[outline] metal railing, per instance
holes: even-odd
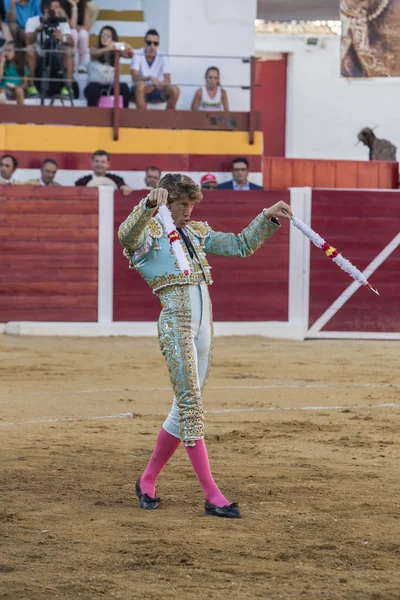
[[[249,57],[235,56],[182,55],[164,55],[170,58],[187,60],[190,59],[197,59],[206,60],[211,64],[224,60],[239,60],[243,64],[249,64],[250,70],[249,83],[244,85],[239,83],[235,84],[229,83],[223,84],[223,88],[234,89],[248,90],[250,95],[250,106],[248,123],[249,143],[254,144],[256,127],[255,94],[257,71],[257,58],[253,56]],[[34,73],[27,76],[36,82],[40,83],[40,93],[42,105],[47,96],[44,96],[43,91],[48,92],[48,86],[42,84],[51,83],[58,83],[66,85],[70,92],[69,100],[74,107],[73,92],[69,84],[67,73],[63,61],[63,54],[71,55],[71,60],[75,59],[73,49],[67,50],[60,48],[50,50],[40,49],[40,56],[42,57],[49,53],[59,53],[58,60],[61,65],[63,72],[62,76],[56,77],[46,76],[46,73],[41,72],[37,78]],[[114,104],[113,109],[102,109],[105,110],[112,110],[113,114],[112,122],[113,124],[113,139],[117,141],[121,118],[120,98],[121,94],[120,85],[122,79],[120,70],[121,58],[122,58],[120,50],[114,50],[114,79],[113,86]],[[184,81],[182,82],[172,82],[172,85],[176,85],[180,88],[187,87],[201,87],[205,82],[191,81]],[[28,52],[29,50],[25,48],[19,49],[15,52]],[[217,115],[216,111],[208,111],[212,112],[215,120]],[[51,76],[51,69],[48,70]],[[53,97],[57,97],[56,93]]]

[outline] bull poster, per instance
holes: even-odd
[[[361,77],[365,78],[376,77],[400,77],[400,0],[340,0],[340,10],[342,26],[341,51],[341,76],[346,77]]]

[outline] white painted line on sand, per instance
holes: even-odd
[[[319,411],[342,410],[367,410],[389,408],[400,408],[400,403],[382,403],[382,404],[362,406],[364,405],[357,405],[312,406],[294,407],[254,407],[231,409],[221,409],[209,410],[203,411],[207,414],[251,413],[260,412],[300,411]],[[89,416],[77,417],[57,417],[45,419],[35,419],[23,421],[7,422],[0,423],[0,427],[9,427],[21,425],[44,424],[71,422],[78,422],[102,420],[109,420],[129,418],[134,418],[136,414],[129,412],[112,415]],[[140,413],[140,417],[161,416],[165,417],[167,413],[160,413]]]
[[[327,389],[354,388],[400,388],[400,383],[350,383],[346,382],[333,384],[316,382],[317,383],[310,383],[288,384],[283,382],[278,384],[266,385],[255,385],[215,386],[206,386],[206,391],[218,391],[225,390],[229,391],[236,390],[291,389]],[[171,387],[151,387],[147,388],[107,388],[97,389],[75,390],[50,391],[32,392],[26,395],[31,396],[53,396],[66,395],[89,394],[135,392],[162,392],[167,391],[172,393]]]

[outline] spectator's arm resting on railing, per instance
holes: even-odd
[[[196,92],[193,99],[191,107],[191,110],[198,110],[201,101],[202,95],[202,91],[200,87]]]

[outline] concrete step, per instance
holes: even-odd
[[[99,14],[98,19],[102,21],[120,21],[139,22],[144,21],[144,12],[141,10],[122,10],[102,9]]]
[[[142,41],[142,45],[144,45],[143,39],[148,29],[147,23],[143,21],[131,21],[133,22],[125,21],[97,20],[94,24],[89,33],[98,35],[104,26],[110,26],[114,27],[117,32],[119,37],[124,36],[141,37]]]
[[[127,10],[131,11],[142,11],[143,5],[143,0],[96,0],[97,6],[102,10],[111,10],[109,9],[123,11]]]
[[[119,35],[119,42],[125,42],[130,45],[134,49],[138,49],[143,47],[143,35],[139,36],[135,36]],[[90,34],[89,39],[89,47],[93,47],[97,46],[98,39],[98,35],[94,34]]]

